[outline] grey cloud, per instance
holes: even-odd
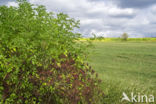
[[[118,3],[119,6],[125,8],[145,8],[152,5],[156,4],[156,0],[112,0],[117,3]]]
[[[132,15],[124,15],[120,14],[122,15],[111,15],[111,17],[116,18],[133,18],[137,15],[134,14]]]
[[[156,4],[156,0],[109,0],[110,2],[114,2],[116,4],[120,7],[125,8],[145,8],[152,5]],[[107,0],[88,0],[90,1],[99,2],[104,1],[102,2],[107,2]]]

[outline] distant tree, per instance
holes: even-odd
[[[94,33],[91,34],[94,36],[92,37],[96,39],[96,34]]]
[[[97,37],[95,33],[92,33],[92,36],[94,36],[89,39],[94,40],[97,38]]]
[[[121,36],[121,39],[125,41],[127,41],[128,38],[128,34],[127,33],[123,33]]]
[[[97,39],[99,40],[103,40],[105,38],[102,36],[98,36]]]

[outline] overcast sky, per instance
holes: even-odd
[[[81,21],[80,23],[81,23],[79,31],[84,36],[88,37],[89,36],[93,33],[97,34],[98,36],[111,37],[119,37],[123,32],[127,32],[128,33],[130,37],[156,37],[156,0],[30,0],[28,1],[34,4],[38,4],[45,5],[48,11],[61,12],[63,12],[67,14],[71,17]],[[14,2],[16,0],[0,0],[0,5],[14,6],[18,5]]]

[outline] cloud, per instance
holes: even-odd
[[[133,18],[136,14],[137,10],[136,12],[133,8],[128,8],[122,9],[113,4],[113,2],[108,2],[98,1],[100,2],[85,0],[78,0],[80,1],[72,0],[46,0],[42,1],[36,0],[30,0],[31,4],[32,3],[42,4],[46,6],[49,11],[53,11],[62,12],[68,13],[70,16],[81,20],[81,28],[80,30],[83,35],[88,36],[93,32],[97,33],[97,35],[104,34],[104,33],[108,35],[108,36],[113,33],[113,34],[118,33],[123,33],[118,31],[122,28],[122,25],[120,25],[125,23],[123,22],[127,22],[127,19],[124,18]]]
[[[7,2],[15,2],[17,0],[0,0],[0,5],[5,5],[9,3]]]
[[[156,0],[111,0],[117,3],[120,7],[127,8],[143,8],[148,7],[154,4],[156,4]]]
[[[36,4],[45,5],[48,11],[59,12],[63,12],[67,14],[71,17],[81,21],[80,29],[76,31],[78,31],[84,35],[82,36],[88,37],[89,35],[90,37],[93,32],[97,34],[99,36],[112,37],[119,37],[123,32],[127,32],[128,33],[130,37],[147,37],[149,36],[156,37],[156,28],[155,30],[156,24],[156,0],[29,0],[29,2]],[[4,4],[9,5],[15,5],[14,2],[7,2]],[[1,1],[0,4],[2,4]],[[4,1],[6,0],[1,0]]]
[[[18,3],[14,2],[9,2],[5,5],[10,6],[18,7]]]

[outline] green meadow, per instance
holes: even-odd
[[[103,102],[107,104],[113,104],[111,103],[120,104],[121,102],[122,94],[124,92],[130,95],[131,92],[134,92],[136,94],[145,94],[149,95],[151,94],[156,96],[156,46],[156,42],[152,42],[152,41],[148,42],[142,41],[137,41],[139,40],[138,38],[135,42],[133,38],[133,42],[129,41],[124,42],[120,41],[116,42],[110,41],[106,42],[102,41],[93,41],[93,46],[90,50],[89,62],[90,64],[93,68],[99,75],[99,76],[102,80],[103,81],[101,86],[105,93],[105,97]],[[123,102],[121,103],[123,104],[125,103]]]

